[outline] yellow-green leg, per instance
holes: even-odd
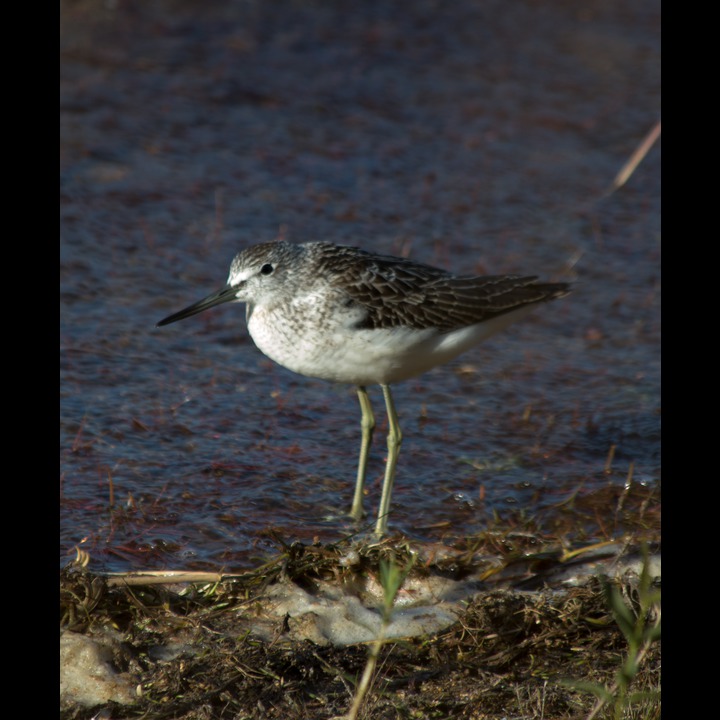
[[[394,405],[389,385],[381,385],[383,391],[387,413],[389,429],[387,439],[388,454],[376,528],[376,534],[381,537],[386,531],[396,466],[402,439],[402,433],[399,426],[397,414]]]
[[[369,450],[375,425],[375,421],[370,401],[365,387],[358,386],[357,391],[362,415],[361,420],[362,438],[356,485],[353,501],[350,514],[353,519],[357,521],[361,520],[363,516],[363,496]]]

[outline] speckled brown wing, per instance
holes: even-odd
[[[368,313],[359,327],[373,328],[405,326],[418,329],[435,328],[444,332],[475,324],[529,305],[551,300],[567,294],[570,290],[569,283],[538,283],[536,276],[455,276],[446,271],[400,258],[370,254],[355,248],[342,248],[343,252],[338,255],[338,248],[333,248],[325,263],[321,263],[325,272],[336,276],[335,286],[342,285],[349,299],[363,307]]]

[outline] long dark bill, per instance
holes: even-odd
[[[156,324],[157,328],[186,318],[218,305],[236,300],[236,296],[237,288],[230,286],[226,287],[214,293],[184,309],[165,318]]]

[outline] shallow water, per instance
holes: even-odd
[[[659,10],[656,2],[504,3],[364,3],[350,14],[331,2],[275,3],[62,2],[61,165],[61,414],[60,420],[61,564],[82,544],[96,569],[246,567],[275,546],[269,528],[286,540],[335,540],[353,529],[342,515],[350,506],[359,443],[359,411],[354,389],[298,376],[275,365],[255,349],[245,330],[243,306],[225,306],[159,330],[154,323],[223,285],[232,256],[244,246],[283,235],[294,241],[325,239],[412,258],[460,272],[523,273],[577,281],[575,291],[449,364],[393,389],[404,436],[390,527],[419,539],[459,537],[481,531],[494,512],[541,513],[574,493],[622,482],[632,462],[635,481],[657,485],[660,475],[660,144],[656,144],[625,186],[606,197],[613,177],[659,117]],[[367,507],[372,517],[377,505],[383,468],[385,421],[380,391],[370,390],[379,422],[371,459]],[[612,475],[602,472],[611,445],[616,445]]]

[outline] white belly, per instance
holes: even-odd
[[[301,309],[296,307],[269,309],[257,307],[250,313],[248,329],[255,343],[264,354],[279,364],[299,374],[333,381],[358,385],[389,384],[416,376],[455,357],[528,313],[531,307],[525,307],[485,322],[444,333],[432,328],[420,330],[411,328],[361,329],[354,327],[360,318],[357,312],[351,310],[339,315],[328,315],[322,303],[307,304]]]

